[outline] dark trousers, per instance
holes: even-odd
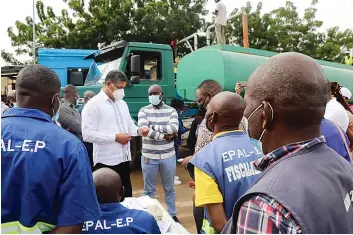
[[[122,200],[126,197],[132,197],[132,187],[130,177],[130,162],[128,161],[129,162],[124,162],[114,166],[110,166],[102,164],[103,163],[98,163],[94,166],[94,170],[98,170],[98,169],[107,167],[113,170],[119,174],[123,185],[125,190],[124,197]]]
[[[93,170],[93,145],[92,143],[84,142],[83,142],[86,148],[88,155],[91,168],[92,172]]]
[[[198,235],[199,234],[201,234],[201,232],[204,216],[204,208],[202,207],[195,207],[195,204],[193,204],[193,213],[196,225]]]

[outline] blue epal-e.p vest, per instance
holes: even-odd
[[[83,226],[82,231],[83,234],[159,234],[161,233],[157,223],[153,216],[147,212],[133,209],[129,209],[125,207],[119,203],[100,203],[101,214],[100,219],[91,221],[86,221]]]
[[[49,115],[37,109],[11,108],[1,118],[1,223],[1,233],[39,233],[51,231],[57,226],[64,226],[81,224],[85,221],[99,217],[100,213],[89,162],[86,150],[82,142],[76,137],[53,123]]]
[[[257,178],[261,172],[256,170],[253,165],[254,161],[264,156],[263,154],[259,149],[259,147],[254,145],[249,137],[243,131],[233,131],[231,132],[222,133],[215,137],[213,141],[202,149],[190,162],[192,164],[211,177],[215,180],[223,197],[223,205],[227,219],[231,218],[233,206],[236,202],[248,189]],[[204,233],[215,233],[207,209],[205,209],[205,212],[202,231]],[[195,187],[203,187],[197,185]]]
[[[236,232],[239,211],[244,202],[257,195],[264,194],[274,199],[283,205],[293,216],[295,220],[301,227],[303,234],[353,234],[353,168],[351,164],[345,160],[332,149],[328,147],[325,143],[318,143],[310,147],[306,148],[282,158],[266,169],[256,181],[252,187],[239,199],[234,207],[234,212],[233,217],[224,232],[229,233]]]

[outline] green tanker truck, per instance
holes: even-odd
[[[110,70],[119,69],[125,72],[129,78],[130,84],[125,91],[125,100],[129,107],[132,117],[137,120],[137,115],[140,108],[148,104],[148,89],[150,85],[155,84],[161,85],[167,103],[177,95],[185,100],[194,101],[196,88],[203,81],[207,79],[213,79],[218,81],[222,86],[224,90],[233,91],[236,83],[239,82],[245,86],[250,74],[260,65],[277,53],[241,47],[226,45],[219,45],[207,47],[196,50],[182,58],[177,65],[176,76],[176,87],[175,84],[175,66],[173,56],[173,51],[169,45],[121,41],[113,45],[86,56],[85,59],[93,60],[89,69],[87,78],[84,86],[78,86],[78,90],[81,97],[85,91],[89,90],[99,93],[106,75]],[[327,77],[331,81],[335,81],[353,91],[353,66],[317,60],[322,65]],[[132,154],[135,160],[132,162],[139,162],[139,158],[137,153],[141,148],[141,138],[134,138],[131,144]],[[48,61],[57,61],[59,58],[51,58],[47,50],[46,55]],[[63,85],[69,83],[69,81],[61,81]],[[100,75],[95,77],[95,73]],[[78,69],[75,73],[79,73]]]

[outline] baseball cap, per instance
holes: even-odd
[[[349,99],[351,99],[352,95],[351,91],[347,88],[345,87],[341,87],[341,92],[343,96]]]

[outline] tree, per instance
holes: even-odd
[[[252,6],[249,1],[245,7],[243,7],[240,12],[237,8],[234,12],[236,16],[228,26],[227,35],[230,38],[237,44],[242,45],[243,34],[242,29],[242,12],[245,11],[248,15],[249,39],[250,47],[265,50],[280,52],[296,51],[310,56],[314,58],[337,62],[341,63],[344,58],[344,49],[349,49],[353,48],[353,32],[350,28],[342,32],[336,27],[329,29],[324,34],[318,31],[324,22],[315,20],[316,10],[315,5],[318,1],[313,1],[310,6],[305,10],[303,18],[299,17],[295,6],[292,1],[287,1],[285,6],[274,10],[268,13],[261,14],[262,6],[262,2],[258,3],[256,10],[252,11]]]
[[[206,0],[90,0],[88,10],[85,10],[84,0],[64,0],[68,5],[72,12],[72,17],[67,10],[62,10],[61,15],[55,15],[53,9],[49,6],[45,8],[41,1],[37,1],[36,5],[39,21],[35,26],[37,38],[37,43],[40,47],[53,48],[79,48],[96,49],[98,43],[104,42],[108,44],[117,40],[137,41],[169,44],[173,40],[179,40],[197,31],[201,27],[202,21],[199,16],[206,14],[204,6]],[[26,53],[32,56],[31,46],[33,21],[31,17],[27,17],[25,22],[16,21],[17,34],[11,26],[7,31],[12,41],[12,45],[17,47],[17,54]]]
[[[14,55],[2,49],[1,52],[1,56],[4,61],[12,65],[23,65],[23,63],[15,58]]]

